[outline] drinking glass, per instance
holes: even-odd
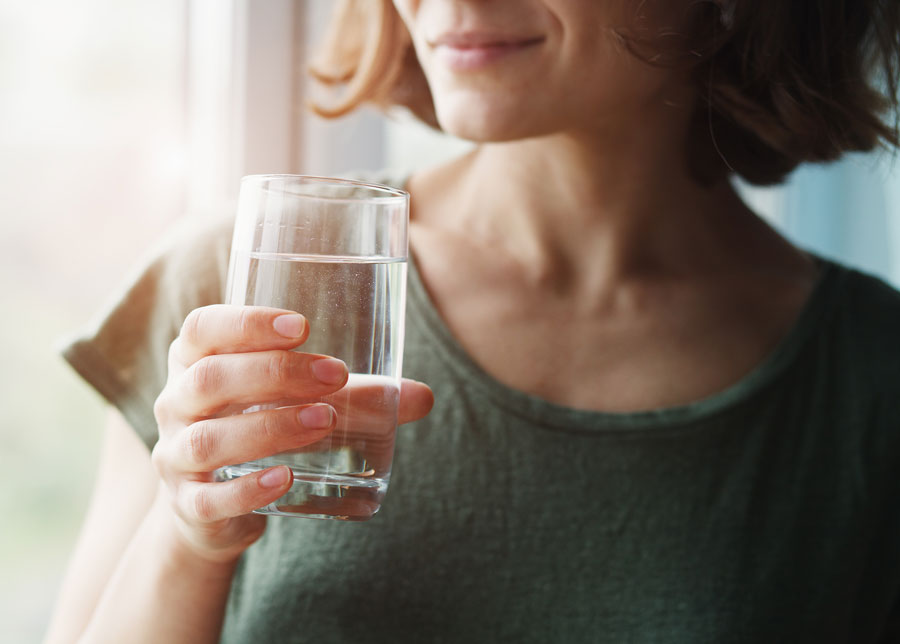
[[[343,359],[350,373],[347,385],[334,394],[318,398],[265,401],[242,412],[325,401],[333,406],[337,414],[336,429],[312,445],[258,460],[224,467],[217,471],[217,480],[226,480],[276,465],[289,465],[295,477],[290,491],[258,513],[347,520],[369,520],[380,508],[390,477],[398,408],[404,331],[409,194],[399,189],[350,180],[294,175],[254,175],[242,179],[227,282],[227,303],[268,306],[297,311],[307,318],[310,328],[308,340],[295,350]]]

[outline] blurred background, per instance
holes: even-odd
[[[91,489],[104,413],[103,403],[57,356],[64,338],[86,325],[123,282],[138,260],[176,219],[230,207],[241,175],[262,172],[300,172],[329,175],[360,169],[423,167],[466,149],[466,144],[437,134],[401,116],[364,112],[327,124],[304,111],[305,67],[333,0],[81,0],[76,3],[57,0],[0,1],[0,289],[4,302],[0,330],[0,513],[5,519],[0,535],[0,631],[4,642],[40,641]],[[767,190],[742,189],[756,209],[803,246],[861,268],[900,286],[900,171],[887,155],[857,155],[838,164],[800,169],[785,187]]]

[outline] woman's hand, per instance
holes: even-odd
[[[161,478],[181,538],[195,553],[211,561],[233,561],[264,532],[265,516],[250,513],[282,496],[290,487],[293,475],[287,466],[274,467],[225,482],[214,482],[213,471],[222,466],[254,460],[317,442],[335,427],[336,414],[331,405],[316,403],[242,414],[239,410],[257,404],[279,400],[320,398],[341,389],[349,377],[344,362],[325,356],[290,351],[306,340],[309,330],[306,320],[299,314],[273,308],[215,305],[194,310],[186,319],[179,336],[169,348],[169,379],[154,408],[160,436],[151,458]],[[428,386],[406,379],[401,388],[399,422],[413,421],[427,414],[434,400]]]

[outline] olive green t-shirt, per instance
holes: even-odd
[[[460,347],[439,316],[413,265],[410,269],[404,375],[431,384],[437,401],[430,416],[399,431],[391,483],[382,511],[367,523],[271,517],[265,536],[244,555],[232,588],[222,640],[229,643],[448,642],[699,643],[703,642],[878,643],[900,642],[900,294],[877,279],[824,260],[819,282],[793,329],[766,361],[727,390],[690,405],[641,413],[596,413],[561,407],[509,388],[487,376]],[[97,326],[67,348],[64,355],[79,372],[120,409],[149,446],[157,437],[151,404],[165,382],[166,351],[188,310],[221,300],[232,222],[223,219],[200,233],[181,235],[148,267]]]

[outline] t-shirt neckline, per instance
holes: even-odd
[[[736,382],[717,393],[686,404],[632,412],[604,412],[567,407],[511,387],[495,379],[478,366],[453,335],[440,315],[421,279],[414,256],[410,251],[408,279],[409,304],[421,318],[422,330],[434,343],[446,365],[494,404],[512,414],[549,428],[584,432],[605,431],[609,432],[676,428],[699,423],[738,408],[771,385],[791,365],[830,309],[846,273],[843,267],[825,258],[818,258],[820,269],[816,282],[793,326],[766,358]]]

